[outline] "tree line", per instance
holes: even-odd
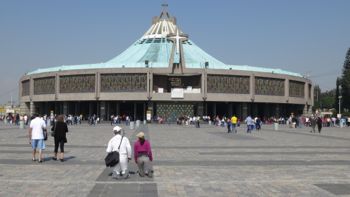
[[[337,78],[336,83],[336,87],[330,91],[322,92],[319,86],[315,84],[314,91],[314,109],[322,109],[326,108],[329,109],[334,108],[337,113],[339,113],[339,101],[340,103],[340,107],[341,113],[346,115],[350,115],[350,59],[350,47],[347,51],[344,62],[341,76]]]

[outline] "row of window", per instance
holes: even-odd
[[[119,74],[105,74],[101,75],[101,92],[147,92],[147,75],[142,73],[134,73],[130,74],[126,73],[121,73]],[[250,94],[250,78],[247,76],[234,76],[212,75],[208,75],[207,82],[207,92],[212,93]],[[60,76],[59,89],[61,93],[90,93],[95,92],[95,75],[78,75]],[[285,92],[284,80],[271,78],[255,77],[255,95],[261,95],[284,96]],[[51,94],[55,94],[55,77],[46,77],[44,78],[40,78],[34,79],[34,95]],[[294,97],[299,97],[304,98],[304,94],[305,82],[295,81],[289,80],[289,96]],[[30,87],[29,80],[27,80],[22,82],[22,96],[26,96],[30,94]],[[311,84],[308,86],[309,98],[311,98]]]

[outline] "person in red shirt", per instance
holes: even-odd
[[[135,161],[138,166],[139,175],[142,177],[146,176],[145,175],[149,177],[152,177],[152,170],[151,163],[153,160],[151,148],[151,146],[148,140],[145,139],[145,136],[143,132],[141,132],[136,135],[138,138],[138,139],[134,144],[134,157]]]

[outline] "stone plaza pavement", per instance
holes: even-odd
[[[154,157],[153,167],[154,173],[154,178],[141,178],[135,173],[137,168],[133,160],[129,163],[132,174],[128,180],[113,180],[109,174],[112,170],[104,166],[105,148],[108,141],[112,136],[112,126],[106,123],[92,128],[86,124],[69,127],[68,142],[65,147],[66,162],[52,161],[53,139],[49,137],[45,153],[46,161],[40,164],[31,160],[31,149],[28,143],[27,130],[21,130],[16,127],[0,124],[0,196],[86,196],[90,197],[99,196],[118,196],[122,197],[135,196],[158,196],[162,197],[189,196],[197,197],[202,196],[296,196],[350,196],[350,128],[324,128],[321,133],[310,133],[310,128],[292,129],[280,125],[278,132],[274,130],[271,125],[264,125],[261,131],[250,134],[245,133],[245,126],[240,127],[237,134],[227,133],[225,128],[202,124],[200,129],[189,126],[148,124],[135,130],[131,130],[122,125],[126,130],[125,135],[134,143],[138,130],[143,130],[151,141]]]

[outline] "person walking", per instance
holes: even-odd
[[[315,133],[315,131],[316,123],[317,119],[315,115],[312,115],[310,118],[310,122],[312,130],[309,132],[314,133]]]
[[[150,142],[147,140],[146,140],[143,132],[141,132],[136,135],[138,138],[138,142],[137,140],[134,144],[134,158],[136,163],[138,167],[139,175],[142,177],[146,176],[145,175],[149,177],[152,177],[152,172],[151,163],[153,160],[153,159]]]
[[[254,121],[251,117],[250,114],[245,120],[245,121],[247,125],[247,133],[251,133],[252,129],[253,129]]]
[[[232,132],[232,130],[231,121],[228,117],[226,121],[227,123],[227,131],[228,133]]]
[[[64,117],[63,115],[59,115],[58,117],[57,115],[57,121],[56,121],[51,129],[52,133],[53,131],[54,143],[54,157],[51,159],[55,160],[60,159],[61,162],[64,162],[64,143],[68,142],[67,141],[66,134],[68,131],[68,127],[66,123],[64,121]],[[60,147],[60,156],[58,159],[57,155],[58,151],[58,147]]]
[[[234,131],[232,132],[237,133],[237,125],[238,119],[234,114],[231,118],[231,131]]]
[[[35,115],[34,113],[33,118],[30,123],[29,134],[29,142],[32,146],[33,151],[32,152],[32,161],[36,161],[36,149],[39,149],[39,156],[38,161],[40,164],[43,160],[43,150],[45,149],[44,136],[44,130],[46,129],[46,125],[44,120],[40,118],[36,113]]]
[[[108,143],[106,151],[108,153],[115,151],[119,152],[119,162],[113,170],[112,178],[119,179],[123,178],[126,179],[129,177],[128,164],[128,163],[131,159],[131,146],[128,138],[122,135],[122,128],[118,126],[114,126],[113,131],[115,136],[111,138],[109,142]]]

